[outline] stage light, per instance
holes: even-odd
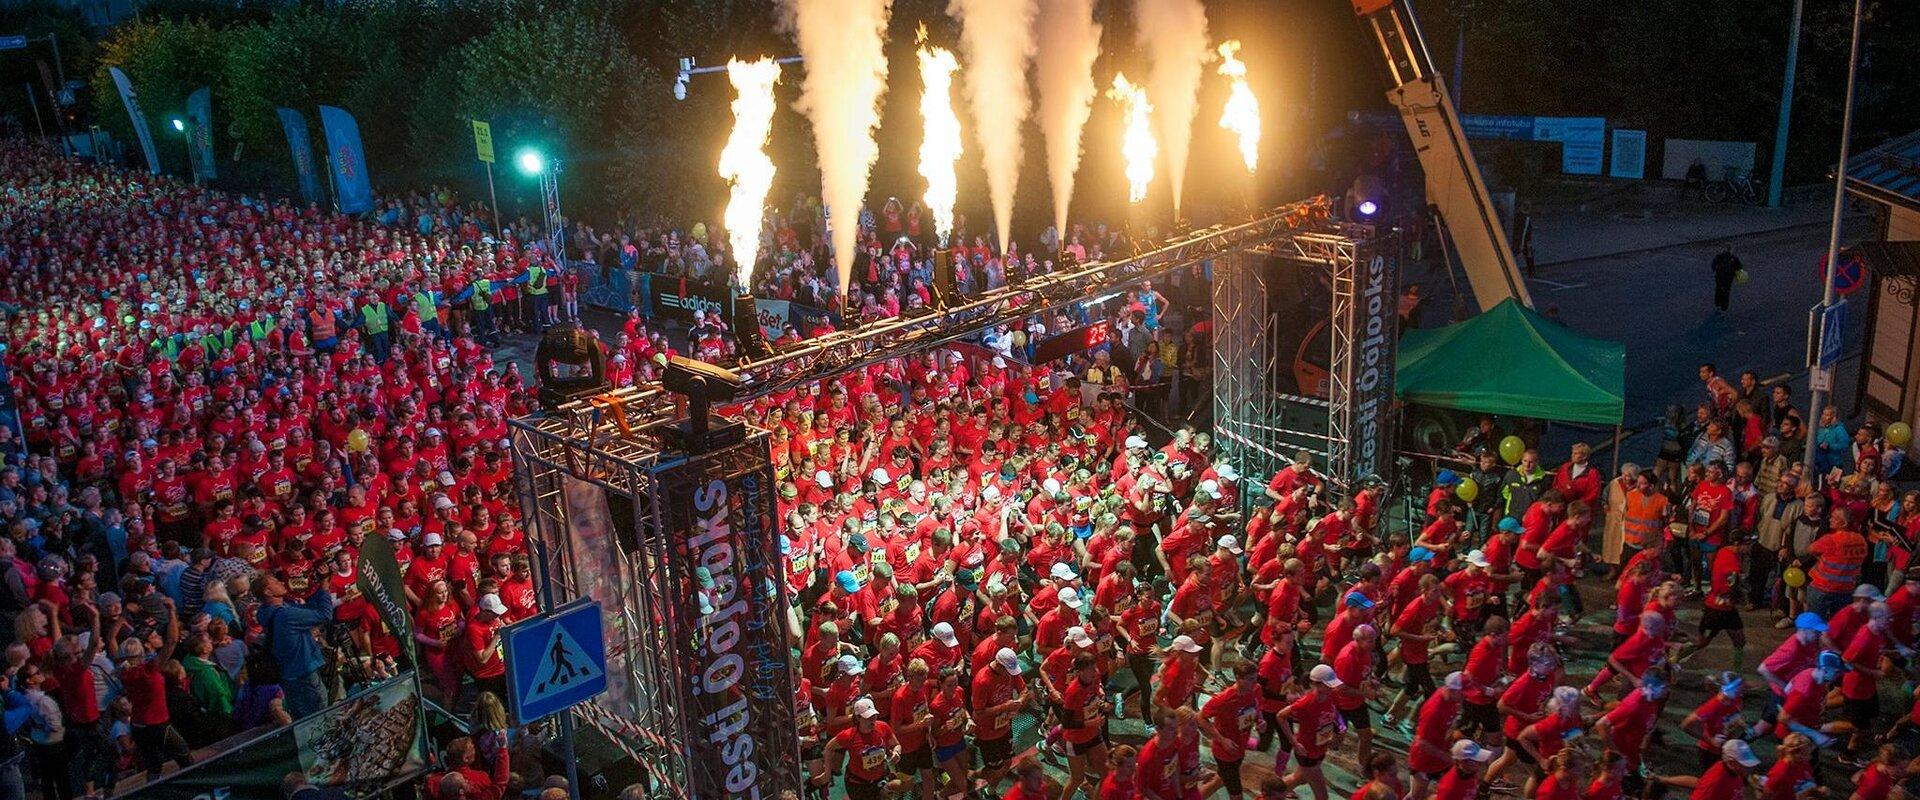
[[[1358,205],[1356,210],[1361,217],[1370,217],[1374,215],[1378,212],[1378,206],[1373,200],[1365,200]]]
[[[535,373],[538,384],[538,399],[547,410],[556,410],[565,403],[608,392],[612,387],[606,376],[606,355],[598,342],[576,323],[563,323],[548,330],[537,344],[535,355]],[[563,373],[555,367],[568,368]]]
[[[1344,202],[1344,215],[1349,221],[1371,223],[1378,219],[1382,214],[1387,196],[1387,184],[1379,176],[1371,174],[1357,176],[1347,193]]]
[[[686,421],[662,432],[675,444],[687,452],[695,454],[707,452],[744,439],[745,427],[737,423],[728,423],[714,429],[711,409],[712,403],[732,401],[745,385],[745,379],[739,374],[718,366],[671,355],[662,377],[662,384],[666,391],[687,397],[689,417]]]
[[[740,360],[745,363],[766,359],[775,355],[775,350],[766,340],[757,320],[757,304],[750,292],[738,291],[732,295],[729,311],[728,324],[732,327],[738,347]]]
[[[694,58],[684,57],[679,60],[679,67],[673,89],[673,94],[676,101],[681,101],[685,100],[692,69],[694,68]]]
[[[171,118],[172,127],[177,131],[184,132],[185,128],[185,124],[182,118]]]
[[[516,166],[524,174],[530,176],[537,176],[545,173],[547,166],[546,159],[540,151],[534,148],[528,147],[518,151],[515,157]]]

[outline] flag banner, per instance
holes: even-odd
[[[412,672],[407,672],[312,716],[226,750],[129,794],[148,800],[200,800],[207,797],[228,800],[281,800],[283,780],[291,773],[303,773],[315,787],[338,789],[350,797],[370,797],[421,774],[426,769],[426,742],[419,733],[422,707]]]
[[[284,107],[276,109],[288,142],[302,198],[308,204],[318,203],[320,199],[317,175],[312,158],[311,144],[308,126],[303,114],[294,109]]]
[[[1392,412],[1394,373],[1399,332],[1398,309],[1398,243],[1393,237],[1380,237],[1356,252],[1356,324],[1352,354],[1353,402],[1352,452],[1355,478],[1375,476],[1391,479],[1394,464],[1395,416]]]
[[[330,167],[334,180],[335,204],[338,211],[349,214],[371,211],[374,206],[373,193],[363,151],[361,138],[355,118],[343,108],[319,105],[319,113],[328,150]]]
[[[193,160],[194,171],[203,181],[212,181],[216,176],[216,161],[213,143],[213,128],[211,114],[211,92],[209,87],[203,86],[190,94],[187,101],[187,119],[189,124],[190,156]]]
[[[406,643],[405,652],[412,653],[413,635],[402,576],[392,544],[383,536],[372,536],[364,541],[356,557],[354,589],[368,602],[374,606],[396,641]]]
[[[161,172],[159,161],[148,124],[139,106],[132,84],[123,71],[116,67],[110,67],[109,72],[115,83],[124,105],[130,117],[130,123],[141,146],[150,172],[157,175]]]

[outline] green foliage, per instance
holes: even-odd
[[[359,111],[357,101],[374,96],[389,83],[382,80],[398,59],[392,39],[379,35],[363,20],[336,13],[313,10],[300,10],[275,16],[265,23],[234,28],[226,36],[219,90],[220,111],[232,122],[224,129],[244,142],[249,149],[279,149],[282,134],[274,109],[285,106],[311,116],[320,104],[351,106]]]
[[[186,96],[198,87],[215,82],[222,64],[220,55],[227,39],[226,32],[203,21],[162,19],[155,21],[122,25],[98,46],[92,84],[96,90],[92,95],[96,122],[122,142],[133,142],[131,125],[107,68],[122,68],[133,84],[143,113],[156,138],[163,138],[166,119],[184,113]],[[163,152],[179,149],[159,146]]]

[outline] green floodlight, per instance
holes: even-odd
[[[176,117],[171,119],[172,127],[178,132],[184,132],[185,128],[185,123],[183,119]]]
[[[545,173],[547,169],[547,161],[543,154],[534,148],[523,148],[516,153],[515,162],[520,171],[529,176],[537,176]]]

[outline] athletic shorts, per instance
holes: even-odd
[[[1223,787],[1229,797],[1239,797],[1244,794],[1241,772],[1242,760],[1231,761],[1216,759],[1216,768]]]
[[[883,788],[883,782],[874,782],[870,783],[859,781],[849,776],[845,782],[845,796],[850,800],[885,800],[886,794]]]
[[[1703,610],[1699,625],[1699,631],[1703,634],[1722,631],[1744,631],[1743,621],[1738,611],[1733,609],[1723,609],[1707,608]]]
[[[923,743],[920,748],[909,751],[903,749],[896,764],[896,771],[907,774],[911,774],[924,770],[931,770],[935,766],[933,749],[930,743]]]
[[[1463,732],[1479,734],[1489,731],[1500,731],[1501,725],[1496,703],[1486,703],[1464,702],[1462,706],[1461,725]]]
[[[1359,730],[1370,730],[1372,727],[1371,712],[1369,707],[1364,703],[1353,709],[1338,709],[1341,716],[1352,727]]]
[[[936,764],[943,764],[961,756],[968,750],[967,740],[963,739],[951,745],[942,746],[935,748],[935,756]]]
[[[1008,736],[997,739],[976,738],[975,745],[983,765],[989,768],[996,768],[1008,764],[1014,756],[1012,737]]]
[[[1858,700],[1850,698],[1845,699],[1843,705],[1843,719],[1853,724],[1855,728],[1865,731],[1870,729],[1880,712],[1880,705],[1877,697]]]
[[[1298,765],[1303,768],[1310,768],[1317,767],[1324,760],[1325,756],[1314,757],[1295,752],[1292,757]]]

